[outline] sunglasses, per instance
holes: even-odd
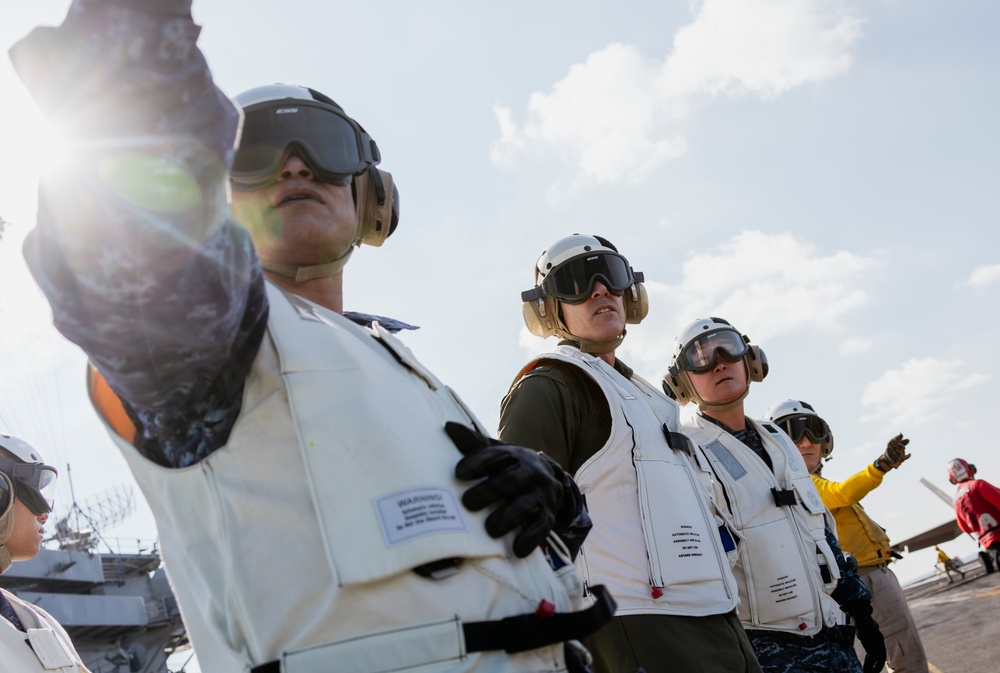
[[[642,272],[633,272],[626,259],[619,254],[607,252],[580,255],[566,261],[550,271],[536,288],[522,292],[522,301],[530,301],[544,296],[552,297],[569,304],[578,304],[587,300],[590,296],[594,282],[599,279],[612,294],[619,296],[636,283],[645,281]]]
[[[735,362],[742,358],[747,352],[749,347],[747,343],[738,332],[728,329],[724,329],[702,335],[686,346],[677,358],[677,369],[699,374],[710,371],[716,366],[719,356],[729,362]]]
[[[288,100],[248,106],[244,113],[241,137],[230,171],[233,188],[239,190],[253,189],[273,183],[288,157],[294,153],[304,160],[321,182],[345,185],[350,184],[352,177],[380,162],[380,154],[375,142],[359,124],[343,113],[319,101]]]

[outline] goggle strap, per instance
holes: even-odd
[[[541,289],[539,286],[535,286],[533,289],[526,290],[521,293],[521,297],[522,301],[527,302],[532,301],[543,298],[543,294]]]

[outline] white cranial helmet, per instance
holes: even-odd
[[[750,344],[749,339],[727,321],[716,317],[698,319],[684,327],[676,339],[671,363],[664,378],[664,391],[682,406],[693,400],[701,410],[722,411],[735,407],[749,393],[749,383],[762,381],[767,374],[768,368],[766,357],[760,348]],[[729,362],[744,361],[748,376],[748,384],[742,395],[733,400],[718,404],[709,403],[698,396],[689,377],[689,373],[705,373],[714,368],[720,357]]]
[[[828,460],[831,455],[834,445],[834,438],[828,424],[816,412],[812,406],[804,401],[790,399],[772,405],[766,412],[764,417],[785,431],[793,441],[797,443],[803,435],[807,436],[812,442],[820,447],[821,457]]]
[[[556,335],[577,343],[585,353],[606,353],[615,350],[625,337],[624,332],[609,342],[593,342],[570,333],[562,319],[559,307],[560,302],[573,304],[586,301],[596,280],[600,280],[612,294],[623,296],[626,324],[638,324],[648,314],[648,300],[641,272],[634,272],[628,262],[607,239],[597,236],[575,234],[556,241],[542,253],[535,265],[535,287],[521,293],[523,316],[530,333],[543,338]]]

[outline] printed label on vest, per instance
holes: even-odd
[[[776,604],[798,599],[798,583],[796,578],[786,575],[780,577],[773,583],[769,585],[770,592],[774,597],[774,601]]]
[[[803,559],[794,523],[784,518],[744,530],[745,544],[741,558],[750,600],[745,605],[742,601],[739,607],[742,621],[749,621],[754,625],[779,625],[814,613],[814,607],[806,573],[810,571],[803,567]]]
[[[466,531],[467,527],[459,505],[451,491],[443,488],[416,488],[402,491],[378,498],[375,503],[385,541],[390,546],[395,546],[414,538],[439,531]]]
[[[718,534],[717,529],[709,527],[705,513],[701,507],[678,507],[676,502],[700,497],[683,465],[659,460],[635,460],[640,506],[648,555],[650,578],[656,587],[710,582],[725,599],[725,587],[720,581],[721,567],[719,556],[715,553],[713,536]]]

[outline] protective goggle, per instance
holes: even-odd
[[[701,336],[686,346],[677,358],[677,369],[699,374],[710,371],[715,367],[720,356],[729,362],[735,362],[739,360],[747,353],[749,346],[738,332],[729,329],[725,329],[709,333]]]
[[[239,190],[253,189],[273,183],[288,157],[294,153],[301,157],[321,182],[344,185],[350,184],[352,177],[380,162],[380,154],[375,142],[359,124],[343,113],[324,103],[301,100],[284,100],[249,106],[245,111],[241,137],[230,171],[233,188]]]
[[[529,301],[545,296],[552,297],[570,304],[582,303],[589,298],[594,282],[599,279],[612,294],[619,296],[636,283],[645,281],[642,272],[633,272],[626,259],[620,255],[610,252],[597,253],[580,255],[564,262],[549,272],[538,287],[522,292],[522,301]]]
[[[16,463],[0,455],[0,470],[10,477],[14,485],[16,497],[35,515],[41,515],[51,512],[54,506],[55,482],[58,474],[56,468],[40,463]]]
[[[811,442],[818,445],[828,441],[831,437],[831,432],[827,423],[820,417],[813,415],[802,415],[783,418],[774,423],[786,432],[793,441],[797,443],[805,434]]]

